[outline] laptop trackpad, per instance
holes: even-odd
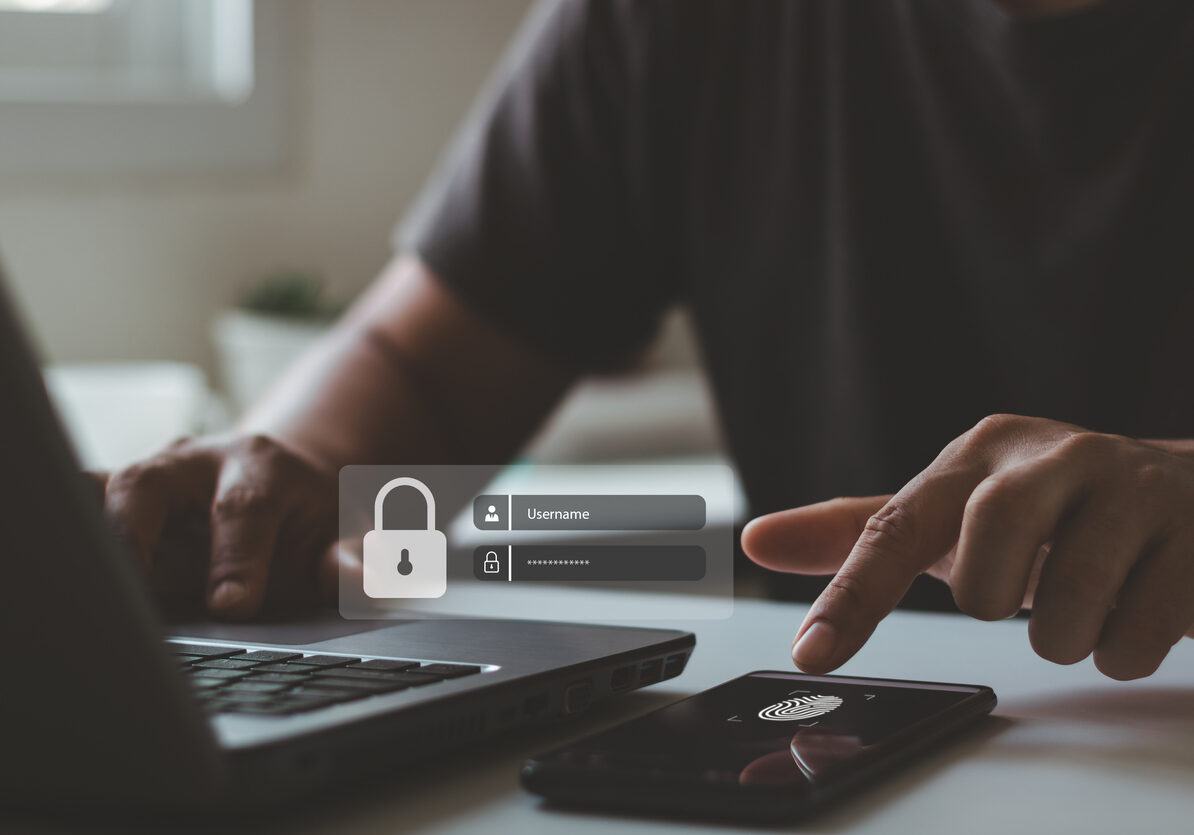
[[[291,621],[233,623],[202,621],[169,624],[164,631],[171,636],[268,644],[305,645],[376,629],[398,625],[403,621],[385,620],[344,620],[335,610]]]

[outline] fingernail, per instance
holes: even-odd
[[[227,580],[222,582],[216,587],[211,596],[211,604],[213,608],[224,609],[234,607],[242,602],[247,596],[247,587],[239,580]]]
[[[832,624],[823,620],[816,620],[805,632],[793,649],[792,656],[796,665],[802,669],[819,669],[829,666],[837,639],[836,631]]]

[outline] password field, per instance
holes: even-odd
[[[706,571],[706,555],[703,547],[691,545],[515,545],[495,547],[480,547],[474,553],[474,576],[481,580],[526,581],[691,581],[704,579]]]

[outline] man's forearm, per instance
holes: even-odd
[[[569,384],[572,375],[509,337],[457,302],[416,259],[398,259],[320,344],[299,361],[239,425],[242,431],[271,435],[328,469],[364,462],[445,463],[494,463],[508,459],[525,441]]]

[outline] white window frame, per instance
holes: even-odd
[[[251,55],[251,67],[233,61],[191,61],[184,73],[154,72],[156,55],[138,55],[150,70],[136,74],[92,72],[90,81],[68,70],[19,84],[19,76],[0,74],[0,180],[10,182],[138,176],[270,172],[287,164],[292,147],[290,126],[293,52],[291,11],[284,0],[252,0],[251,51],[227,39],[249,29],[233,26],[224,37],[207,40],[228,44],[234,54]],[[153,36],[133,46],[152,49]],[[48,18],[89,17],[85,15],[44,14]],[[28,13],[4,11],[0,18]],[[219,26],[219,15],[205,17]]]

